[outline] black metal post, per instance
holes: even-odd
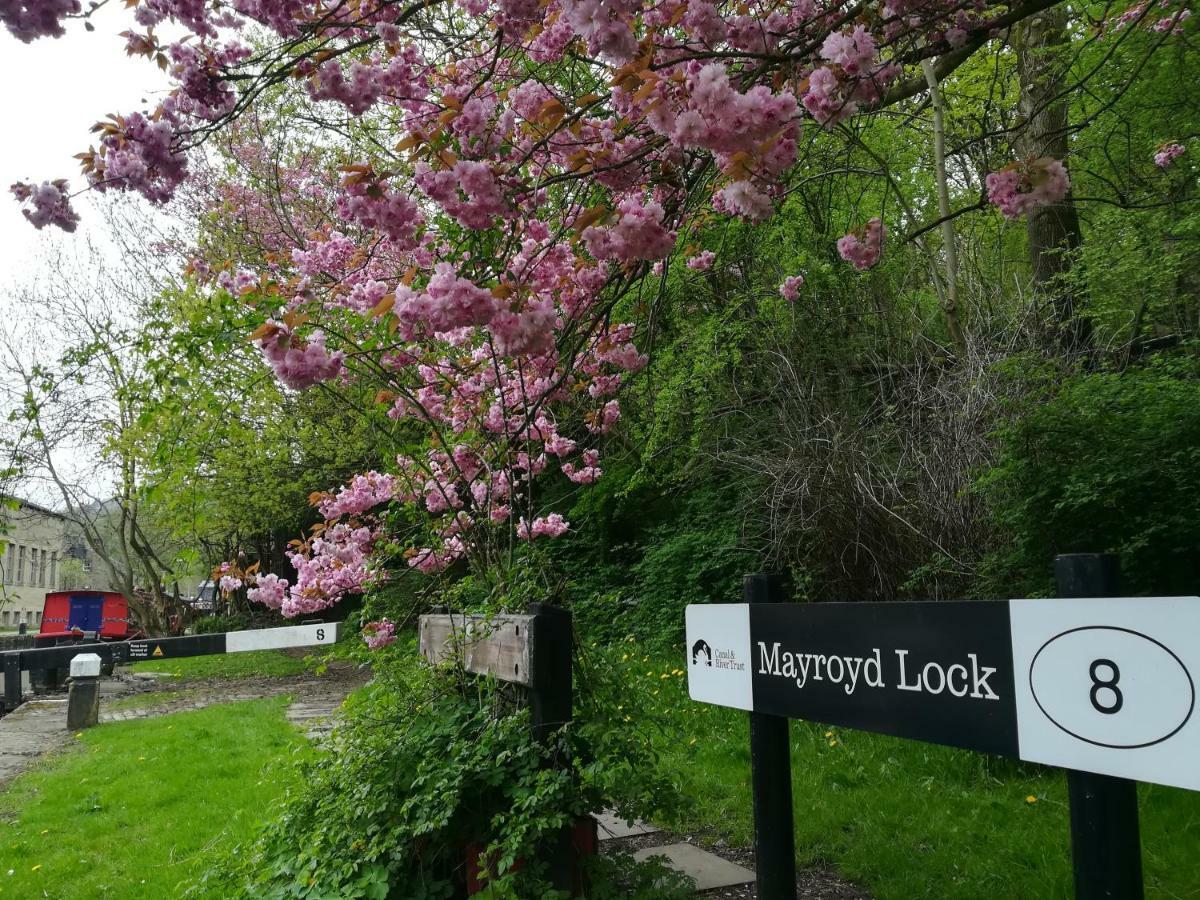
[[[1135,781],[1098,774],[1067,770],[1072,850],[1076,900],[1143,900],[1143,884],[1136,787]],[[1054,563],[1059,598],[1118,597],[1120,588],[1119,559],[1113,554],[1071,554],[1057,556]]]
[[[531,675],[530,697],[531,721],[534,740],[546,744],[560,728],[571,721],[573,716],[573,626],[571,612],[560,607],[537,603],[530,606],[532,615],[530,640],[532,645],[530,653]],[[574,893],[577,886],[575,853],[572,844],[572,827],[569,823],[552,840],[549,849],[549,877],[554,888]]]
[[[5,653],[3,659],[4,681],[4,709],[6,713],[14,711],[21,703],[22,699],[21,678],[20,651]]]
[[[759,900],[796,900],[796,885],[793,808],[790,756],[789,722],[787,718],[751,712],[749,716],[751,767],[755,841],[757,893]],[[751,574],[744,577],[743,589],[744,601],[748,603],[782,602],[777,579],[765,574]]]

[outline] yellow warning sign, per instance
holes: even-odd
[[[163,653],[160,646],[157,645],[151,655],[155,657],[162,657]]]

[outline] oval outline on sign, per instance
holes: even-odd
[[[1195,683],[1189,671],[1177,654],[1164,644],[1150,636],[1132,629],[1116,626],[1094,625],[1071,628],[1048,639],[1034,655],[1030,663],[1028,677],[1030,692],[1040,711],[1053,725],[1072,737],[1092,745],[1112,749],[1139,749],[1155,745],[1168,740],[1185,727],[1194,712],[1196,703],[1196,694]],[[1187,712],[1180,723],[1169,733],[1152,741],[1135,744],[1111,744],[1093,740],[1076,733],[1065,727],[1049,714],[1039,699],[1033,683],[1033,672],[1038,659],[1044,650],[1059,639],[1073,633],[1092,630],[1113,631],[1122,632],[1136,636],[1156,645],[1168,654],[1177,664],[1187,680],[1191,696]]]

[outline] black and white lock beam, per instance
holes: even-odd
[[[10,711],[21,703],[20,672],[41,669],[63,669],[70,666],[72,659],[83,653],[97,654],[103,662],[120,664],[155,659],[169,659],[250,651],[333,644],[338,640],[340,623],[314,623],[293,626],[222,633],[87,644],[75,644],[0,653],[3,664],[5,687],[5,708]]]
[[[945,602],[690,605],[686,610],[689,693],[697,701],[1004,755],[1077,770],[1200,790],[1200,724],[1197,720],[1195,674],[1200,671],[1200,597],[1168,597]]]

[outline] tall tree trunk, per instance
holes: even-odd
[[[1066,8],[1060,5],[1045,10],[1021,22],[1014,31],[1020,84],[1020,109],[1025,125],[1018,148],[1027,157],[1050,157],[1066,161],[1068,153],[1068,103],[1065,90],[1065,65],[1061,51],[1068,46]],[[1027,233],[1035,296],[1048,303],[1056,329],[1056,337],[1063,350],[1070,355],[1091,349],[1091,324],[1079,315],[1079,301],[1068,279],[1072,254],[1081,244],[1080,221],[1070,192],[1060,203],[1037,208],[1027,217]]]
[[[955,230],[951,213],[945,158],[945,135],[943,98],[932,61],[925,60],[921,64],[929,88],[933,115],[935,179],[938,198],[939,215],[942,220],[943,251],[945,258],[945,290],[939,292],[942,309],[948,332],[958,352],[965,355],[966,342],[960,314],[958,283],[958,266]]]

